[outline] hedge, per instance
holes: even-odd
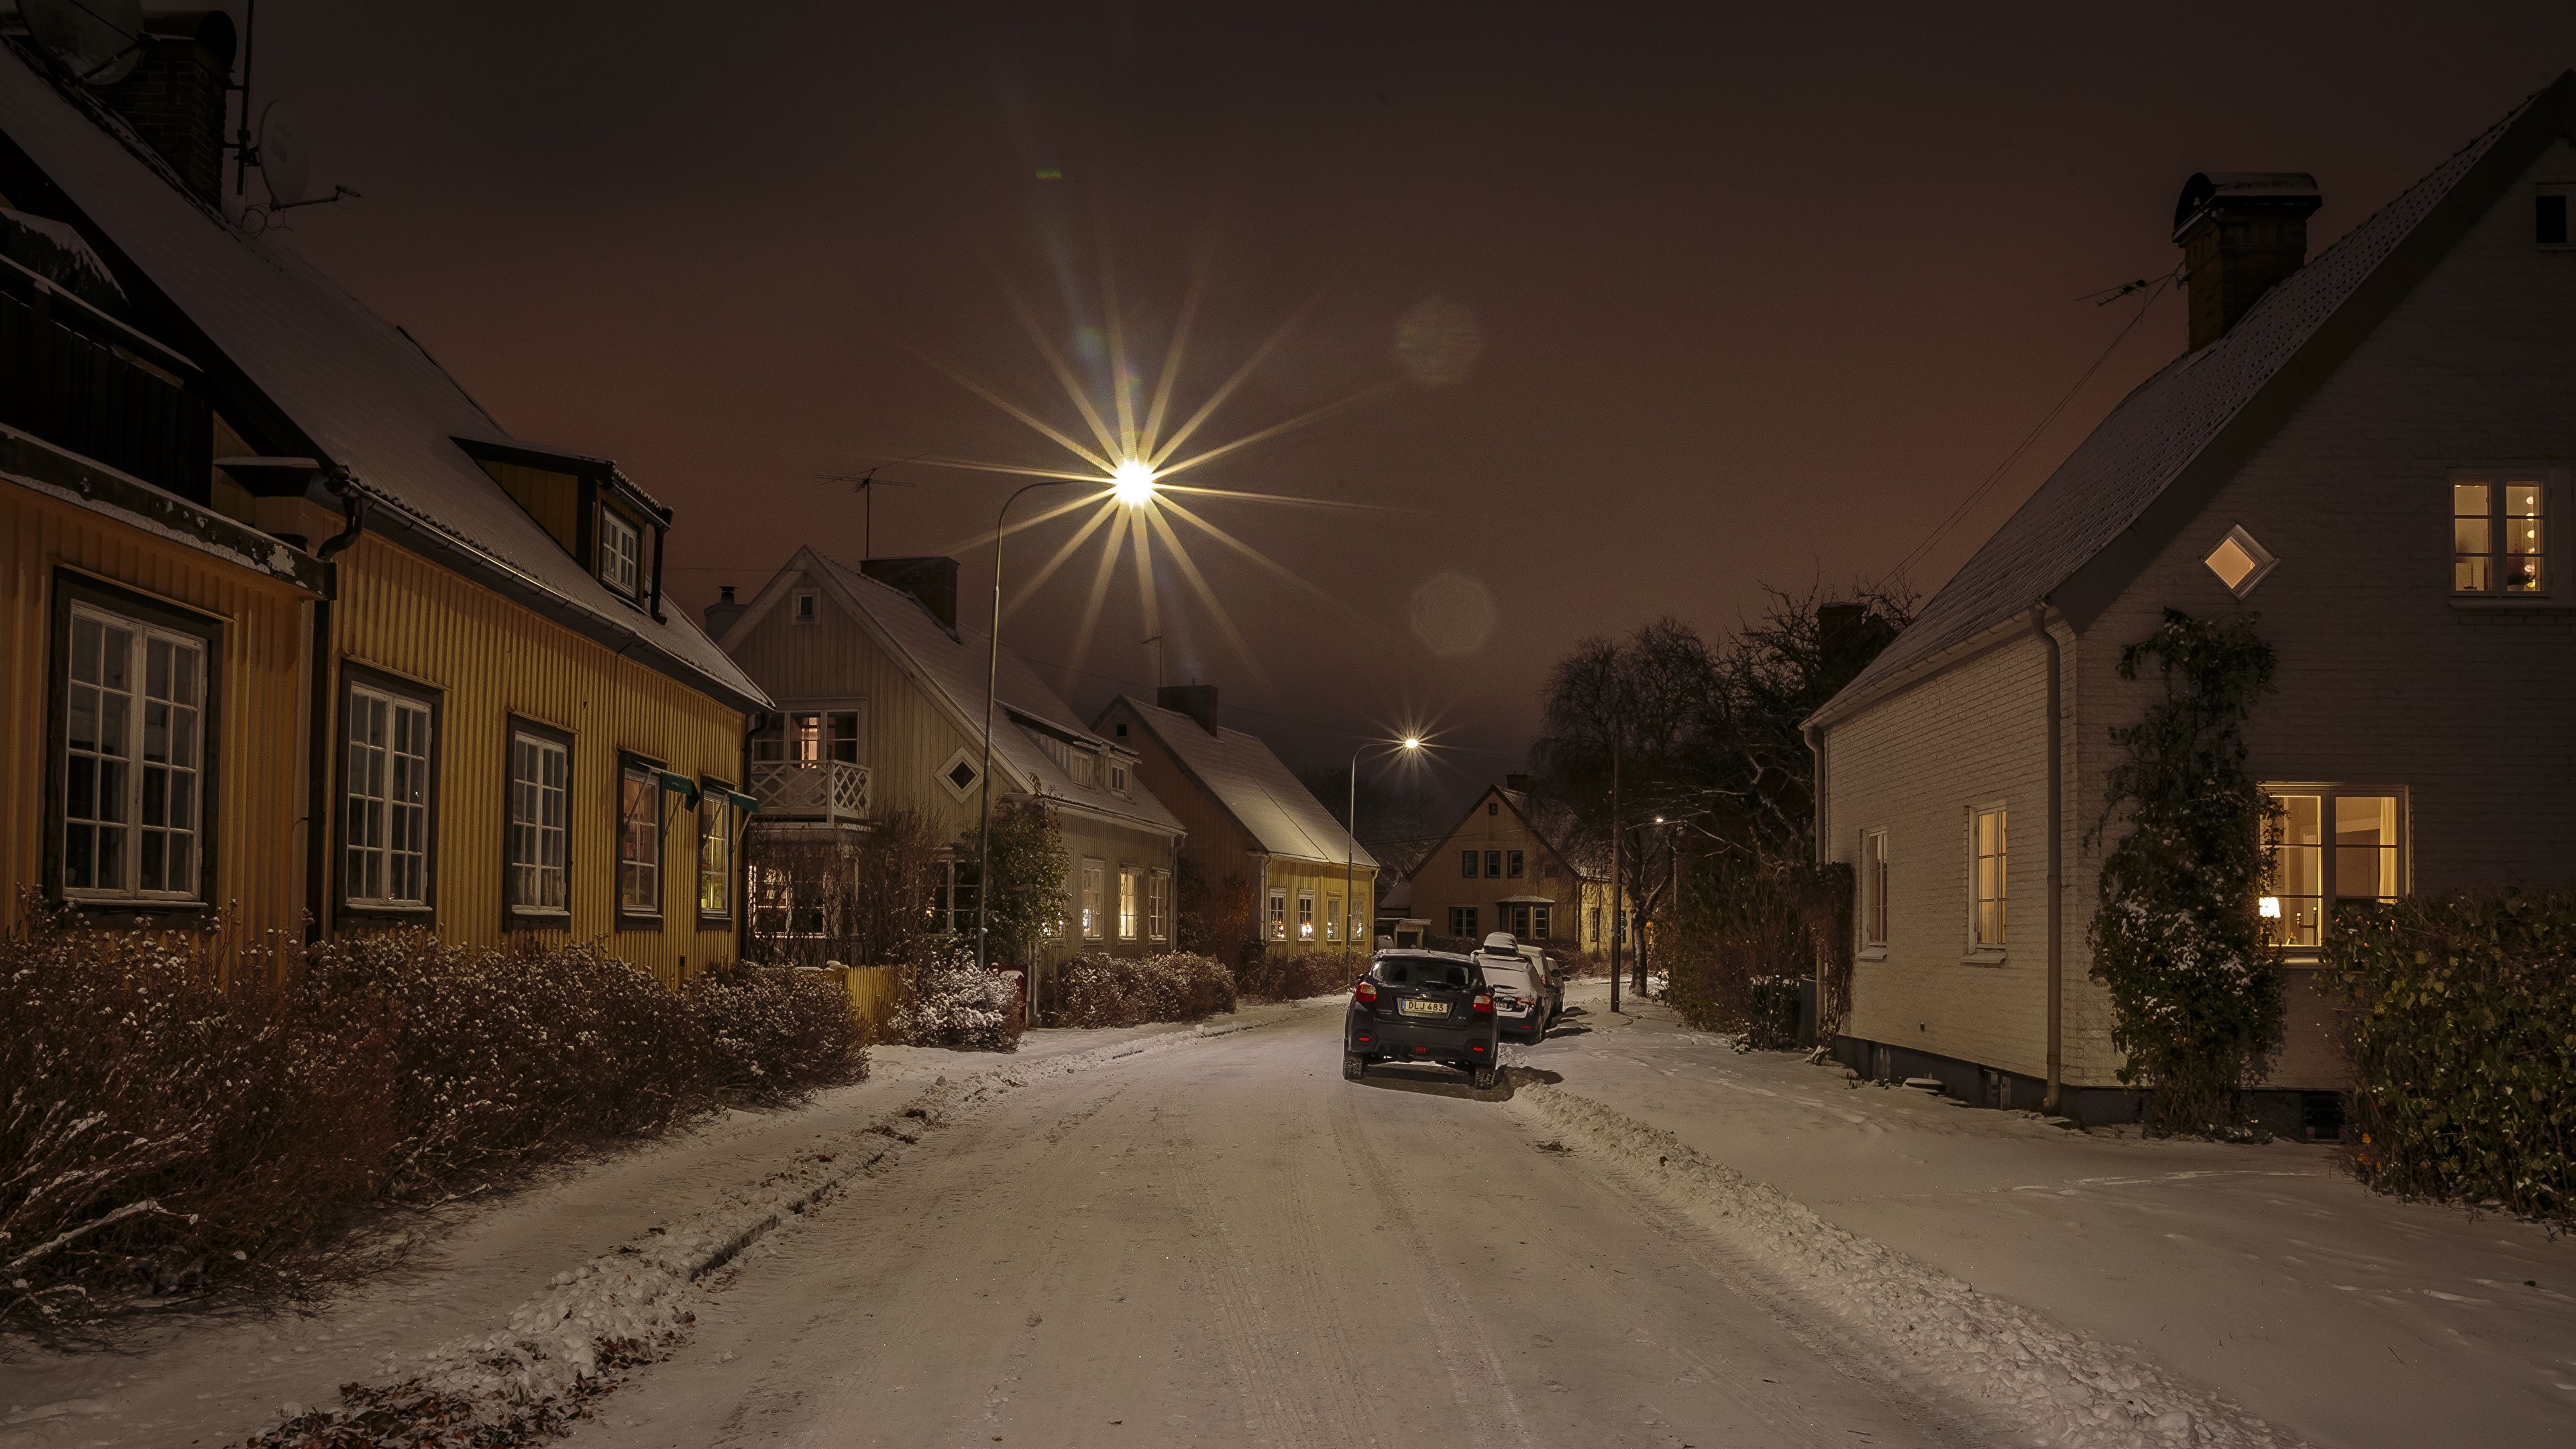
[[[2389,905],[2346,903],[2335,914],[2319,979],[2348,1005],[2339,1030],[2356,1080],[2346,1138],[2354,1170],[2369,1187],[2392,1194],[2490,1206],[2561,1225],[2576,1223],[2576,890],[2537,895],[2513,892],[2414,897]]]

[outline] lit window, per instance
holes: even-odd
[[[1104,934],[1105,863],[1096,859],[1084,859],[1080,866],[1080,926],[1084,940],[1101,940]]]
[[[1325,901],[1324,938],[1327,942],[1337,942],[1340,938],[1341,909],[1342,903],[1341,898],[1334,896],[1328,896]]]
[[[621,766],[619,786],[619,841],[618,910],[622,916],[658,917],[661,910],[660,880],[661,848],[661,784],[658,770],[638,763]]]
[[[1169,936],[1169,895],[1171,879],[1168,874],[1157,870],[1149,877],[1147,885],[1147,931],[1149,939],[1160,942]]]
[[[560,916],[568,911],[569,742],[522,727],[514,731],[511,741],[507,828],[509,907],[514,913]]]
[[[1132,941],[1138,939],[1141,888],[1141,871],[1133,867],[1121,867],[1119,880],[1118,927],[1119,940]]]
[[[1861,897],[1862,946],[1884,948],[1888,941],[1888,858],[1887,835],[1883,829],[1863,833],[1858,885]]]
[[[1972,831],[1973,857],[1973,944],[1981,950],[2000,950],[2006,943],[2007,848],[2007,816],[2002,805],[1975,810]]]
[[[2454,529],[2454,593],[2525,595],[2543,592],[2547,584],[2546,484],[2538,479],[2457,481],[2452,485]]]
[[[1452,906],[1449,911],[1449,934],[1454,938],[1475,938],[1478,933],[1478,906]]]
[[[343,901],[360,908],[417,910],[428,906],[428,838],[431,711],[423,701],[366,685],[351,683],[344,708]]]
[[[206,723],[207,640],[78,602],[69,610],[64,684],[61,771],[62,889],[71,898],[183,902],[202,900],[200,828]]]
[[[2204,557],[2203,562],[2237,598],[2247,597],[2271,570],[2278,561],[2241,526],[2236,526]]]
[[[601,580],[631,598],[639,593],[641,549],[639,530],[614,510],[604,507],[599,510],[599,545],[598,572]]]
[[[2405,892],[2401,796],[2390,791],[2321,789],[2269,791],[2277,811],[2271,880],[2261,908],[2276,944],[2295,949],[2316,949],[2331,926],[2330,901],[2395,901]]]
[[[1296,938],[1300,943],[1310,943],[1315,940],[1316,924],[1315,918],[1316,896],[1312,890],[1300,890],[1297,899]]]
[[[698,908],[701,918],[730,919],[731,912],[735,818],[731,789],[719,783],[702,782],[700,812]]]
[[[1286,891],[1281,888],[1272,888],[1268,894],[1268,938],[1272,941],[1283,941],[1287,939],[1286,913]]]

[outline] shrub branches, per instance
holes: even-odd
[[[2261,1078],[2282,1038],[2283,974],[2259,913],[2275,831],[2272,808],[2247,767],[2242,725],[2271,682],[2275,657],[2247,619],[2212,623],[2169,608],[2154,633],[2123,650],[2118,673],[2131,680],[2151,661],[2164,685],[2164,697],[2131,725],[2112,728],[2111,739],[2125,754],[2110,770],[2101,831],[2120,813],[2129,827],[2105,857],[2100,879],[2101,906],[2091,928],[2092,976],[2113,998],[2113,1042],[2126,1056],[2120,1079],[2152,1088],[2145,1125],[2151,1134],[2232,1134],[2245,1124],[2241,1090]]]
[[[1121,958],[1091,955],[1076,956],[1059,965],[1050,1010],[1046,1013],[1049,1025],[1091,1028],[1194,1021],[1236,1010],[1235,975],[1215,959],[1194,953],[1172,952],[1149,957]]]

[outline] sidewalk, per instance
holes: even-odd
[[[802,1108],[779,1111],[729,1110],[661,1139],[543,1170],[505,1195],[392,1221],[419,1241],[402,1268],[349,1286],[318,1305],[269,1313],[182,1311],[136,1328],[113,1349],[56,1355],[10,1340],[0,1361],[0,1444],[31,1446],[230,1444],[279,1414],[329,1401],[340,1383],[371,1378],[391,1359],[414,1360],[433,1345],[492,1330],[565,1273],[652,1230],[756,1195],[764,1180],[822,1148],[841,1148],[943,1076],[951,1080],[1174,1035],[1217,1035],[1287,1019],[1303,1008],[1291,1004],[1254,1006],[1198,1024],[1029,1032],[1017,1054],[1002,1055],[895,1046],[873,1047],[868,1081],[820,1093]]]
[[[1776,1187],[1833,1222],[2078,1331],[2130,1346],[2318,1446],[2532,1445],[2576,1443],[2576,1240],[2552,1240],[2530,1224],[2373,1196],[2340,1171],[2334,1148],[2282,1142],[2256,1147],[2144,1140],[2130,1131],[2073,1132],[2026,1115],[1970,1108],[1920,1091],[1858,1083],[1792,1053],[1736,1053],[1724,1038],[1688,1030],[1658,1002],[1622,1001],[1632,1014],[1608,1015],[1606,982],[1579,982],[1568,1002],[1586,1009],[1547,1043],[1512,1049],[1518,1064],[1562,1074],[1562,1088],[1671,1133],[1704,1154]]]

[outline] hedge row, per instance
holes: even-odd
[[[2401,1195],[2489,1205],[2559,1224],[2576,1223],[2576,891],[2412,897],[2390,905],[2340,907],[2325,951],[2321,982],[2344,997],[2343,1042],[2357,1081],[2346,1136],[2356,1173],[2372,1188]]]
[[[26,923],[0,943],[0,1321],[54,1326],[225,1285],[294,1289],[332,1271],[324,1248],[363,1211],[387,1204],[433,1202],[591,1145],[660,1131],[724,1098],[774,1103],[865,1074],[864,1043],[841,988],[814,973],[735,967],[707,973],[678,991],[589,946],[472,949],[415,930],[342,938],[315,947],[83,928],[32,905]]]
[[[1193,953],[1173,952],[1144,958],[1119,958],[1091,955],[1075,956],[1054,969],[1045,1016],[1049,1025],[1091,1028],[1192,1021],[1236,1010],[1235,975],[1214,959]]]

